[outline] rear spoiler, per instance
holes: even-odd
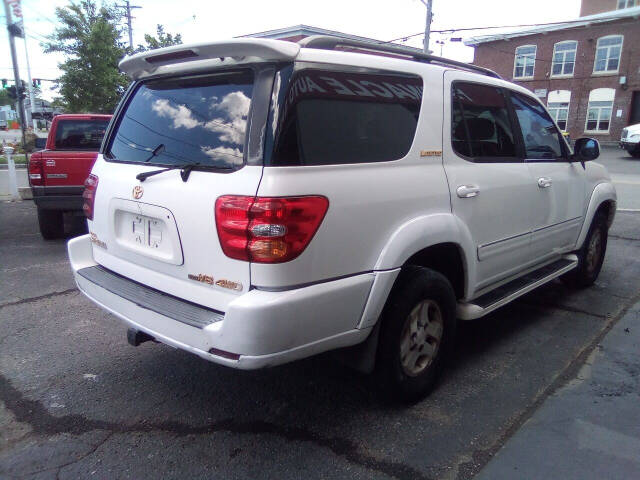
[[[297,55],[300,49],[299,45],[291,42],[267,39],[251,39],[243,38],[212,42],[179,45],[148,51],[125,57],[119,62],[119,69],[135,80],[143,76],[156,72],[158,68],[163,66],[194,61],[229,58],[240,60],[245,57],[255,57],[262,60],[277,61],[293,60]]]

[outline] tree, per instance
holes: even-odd
[[[99,8],[94,0],[82,0],[77,3],[72,1],[67,7],[56,8],[56,15],[61,26],[49,37],[49,42],[43,45],[46,52],[62,52],[65,56],[65,61],[58,66],[64,72],[58,80],[58,87],[61,97],[61,102],[69,112],[112,113],[129,83],[127,77],[118,70],[118,63],[127,52],[121,38],[122,31],[118,24],[121,15],[110,3],[104,3]]]
[[[149,34],[145,34],[144,37],[146,45],[138,45],[136,52],[141,52],[155,49],[169,46],[183,44],[180,33],[173,35],[170,33],[165,33],[163,25],[159,24],[158,23],[155,37]]]
[[[6,89],[0,89],[0,106],[9,105],[15,105],[15,101],[11,99],[10,98]]]

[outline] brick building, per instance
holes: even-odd
[[[562,129],[569,132],[572,138],[591,136],[603,142],[619,141],[622,128],[630,124],[640,123],[640,0],[582,0],[581,17],[573,21],[505,33],[465,39],[464,44],[475,47],[474,64],[494,70],[504,78],[511,80],[533,91],[548,107]]]

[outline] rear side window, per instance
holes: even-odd
[[[516,156],[516,148],[512,126],[505,97],[501,88],[471,83],[456,82],[453,86],[452,111],[452,146],[455,151],[463,156],[470,157],[477,161],[509,161],[514,160]]]
[[[422,78],[415,76],[395,74],[363,73],[309,69],[301,69],[292,75],[284,102],[279,113],[276,139],[271,164],[276,166],[347,164],[392,161],[404,157],[411,147],[417,126],[422,96]]]
[[[60,150],[82,150],[95,151],[99,150],[103,138],[109,121],[107,120],[60,120],[57,125],[55,139],[55,149]]]
[[[564,155],[561,146],[560,132],[557,129],[551,118],[542,105],[535,101],[523,95],[512,93],[511,96],[516,115],[522,132],[522,136],[525,148],[525,155],[526,159],[542,160],[550,160],[560,158]]]
[[[140,84],[119,117],[118,123],[110,137],[110,144],[107,150],[108,157],[122,162],[177,166],[188,163],[193,163],[206,167],[232,168],[243,165],[245,137],[253,87],[253,71],[235,71],[208,75],[151,80]]]

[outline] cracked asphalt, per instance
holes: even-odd
[[[126,331],[115,318],[96,307],[76,290],[66,259],[65,241],[44,242],[39,235],[32,202],[0,203],[0,479],[155,478],[332,478],[471,479],[551,394],[570,380],[608,329],[640,298],[640,213],[618,212],[610,237],[606,260],[598,283],[585,291],[572,291],[556,281],[481,320],[461,325],[453,360],[445,377],[430,397],[412,407],[393,407],[378,401],[369,379],[345,368],[326,355],[267,370],[250,372],[230,370],[161,344],[146,343],[134,349],[126,343]]]

